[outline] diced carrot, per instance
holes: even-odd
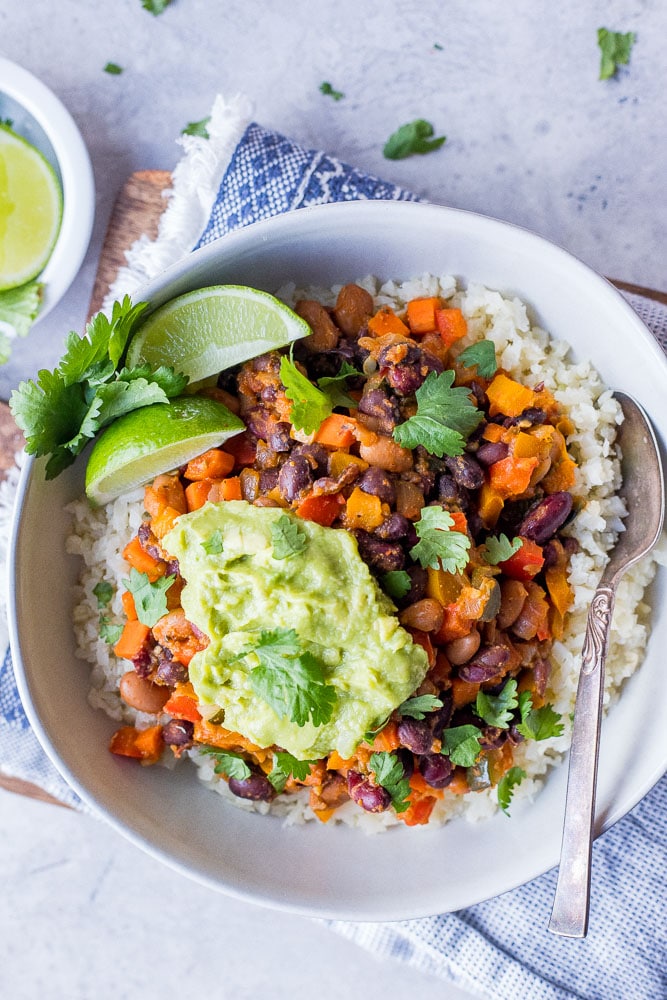
[[[132,726],[123,726],[113,734],[109,748],[112,753],[141,760],[144,764],[152,764],[157,762],[160,758],[164,749],[164,744],[162,738],[162,727],[158,725],[139,730]]]
[[[204,506],[209,498],[209,493],[214,483],[211,479],[204,479],[191,482],[185,489],[185,493],[189,512],[197,510]]]
[[[501,414],[510,417],[519,416],[526,408],[534,405],[535,394],[532,389],[517,382],[499,371],[485,391],[490,404],[489,412],[492,417]]]
[[[345,511],[345,524],[348,529],[358,528],[371,533],[382,524],[385,518],[382,508],[382,502],[379,497],[365,492],[359,487],[355,487],[347,501]]]
[[[407,305],[407,320],[412,334],[425,334],[436,330],[436,312],[440,307],[440,300],[436,297],[426,297],[411,300]]]
[[[426,651],[429,668],[432,668],[435,664],[436,660],[436,656],[432,641],[429,633],[415,629],[408,629],[414,643],[420,645]]]
[[[410,331],[406,324],[389,308],[387,307],[382,309],[372,317],[368,322],[368,329],[374,336],[379,337],[389,334],[398,334],[402,336],[409,337]]]
[[[144,550],[139,539],[136,535],[124,548],[122,554],[124,559],[135,569],[139,572],[147,575],[151,583],[164,576],[166,565],[164,561],[155,558]]]
[[[253,754],[261,763],[267,756],[272,755],[272,749],[264,749],[256,745],[239,733],[227,730],[221,726],[202,719],[194,721],[194,728],[193,737],[195,742],[220,748],[247,752]]]
[[[193,722],[198,722],[202,717],[198,710],[196,699],[184,695],[180,695],[174,692],[164,706],[163,711],[176,719],[181,719]]]
[[[130,620],[125,624],[119,640],[114,647],[114,652],[117,657],[130,660],[137,656],[143,647],[150,633],[150,628],[137,620]]]
[[[172,507],[168,506],[151,519],[151,527],[155,535],[160,539],[164,537],[174,526],[176,519],[181,516],[181,512]]]
[[[333,494],[311,495],[300,503],[295,512],[301,518],[315,522],[323,526],[331,526],[338,516],[345,503],[345,498],[339,493]]]
[[[501,498],[507,498],[521,495],[528,488],[532,474],[539,463],[538,457],[517,458],[513,456],[507,456],[506,458],[492,464],[489,468],[489,484],[494,493]]]
[[[333,413],[323,420],[315,434],[314,440],[323,445],[334,448],[347,448],[355,442],[356,438],[355,430],[357,422],[354,418],[340,414]]]
[[[256,446],[251,440],[247,431],[228,439],[225,443],[225,451],[231,454],[234,458],[237,467],[241,468],[250,466],[254,463],[256,455]]]
[[[454,343],[467,335],[467,323],[460,309],[456,308],[448,308],[446,309],[437,309],[435,313],[436,326],[445,344],[449,347]]]
[[[376,735],[373,741],[372,748],[374,752],[391,751],[397,749],[400,745],[400,741],[398,735],[398,727],[396,721],[390,720]]]
[[[451,686],[453,705],[456,710],[465,706],[476,700],[477,695],[480,689],[480,684],[476,682],[467,682],[457,677],[452,679]]]
[[[132,593],[129,591],[124,591],[121,596],[121,599],[125,616],[128,621],[137,621],[137,616],[134,599]]]
[[[219,448],[212,448],[193,459],[187,465],[184,472],[185,479],[192,481],[211,479],[222,479],[232,471],[235,463],[235,456]]]
[[[432,812],[437,800],[433,794],[416,796],[409,795],[410,807],[397,815],[407,826],[426,825],[429,821]]]
[[[225,479],[211,483],[207,499],[215,503],[230,500],[242,500],[241,480],[239,476],[235,477],[229,477]]]
[[[144,493],[144,504],[145,508],[151,516],[155,516],[166,507],[174,508],[179,513],[185,513],[187,509],[185,498],[184,489],[177,474],[164,474],[156,477],[152,484],[146,487]]]

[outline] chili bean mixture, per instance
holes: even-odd
[[[242,762],[241,772],[222,763],[216,770],[237,797],[267,801],[308,788],[313,813],[325,822],[349,799],[370,813],[393,809],[407,825],[426,824],[438,799],[494,786],[513,768],[515,749],[531,733],[526,718],[545,706],[552,641],[561,637],[572,596],[567,577],[569,557],[577,543],[561,534],[573,511],[574,464],[564,441],[574,427],[542,384],[530,389],[493,365],[493,375],[479,375],[480,364],[464,365],[459,357],[467,326],[461,311],[436,298],[414,299],[401,317],[387,307],[375,311],[371,294],[354,284],[343,287],[332,310],[315,301],[298,301],[296,311],[311,325],[312,335],[294,345],[294,362],[313,384],[346,373],[331,412],[313,434],[294,429],[292,406],[280,377],[281,352],[270,352],[220,375],[216,386],[201,390],[243,417],[247,430],[168,475],[160,475],[145,490],[145,520],[123,554],[130,565],[152,583],[173,576],[166,593],[167,611],[152,628],[138,621],[132,592],[122,595],[127,621],[114,651],[134,664],[120,683],[120,696],[131,706],[156,715],[161,722],[144,730],[125,725],[114,735],[110,750],[153,764],[169,746],[177,757],[192,746]],[[400,623],[427,652],[429,671],[415,696],[361,742],[352,758],[343,760],[337,752],[284,775],[281,784],[270,780],[280,748],[261,748],[224,727],[224,720],[202,718],[187,672],[191,659],[209,641],[185,616],[179,602],[183,583],[176,563],[162,550],[161,541],[178,516],[212,502],[233,500],[287,509],[299,517],[354,534],[362,558],[395,602]],[[481,415],[460,454],[436,456],[420,444],[407,449],[394,438],[395,429],[418,412],[419,391],[429,376],[453,370],[455,387],[464,387]],[[451,528],[469,540],[465,565],[452,571],[437,563],[425,566],[415,556],[419,522],[428,506],[449,512]],[[467,760],[460,747],[466,738],[474,750]]]

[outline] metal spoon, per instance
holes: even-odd
[[[624,523],[625,527],[605,569],[589,609],[574,716],[559,874],[549,928],[556,935],[585,938],[588,928],[590,893],[590,876],[604,670],[609,640],[609,628],[614,606],[616,588],[621,576],[656,544],[662,529],[665,505],[665,488],[662,466],[656,438],[646,415],[637,402],[618,390],[615,394],[625,415],[617,438],[621,449],[623,482],[621,489],[628,513]]]

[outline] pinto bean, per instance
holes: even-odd
[[[528,593],[525,587],[520,581],[508,578],[503,580],[500,585],[501,593],[501,599],[500,608],[497,617],[497,623],[500,629],[507,629],[515,622],[520,613]]]
[[[356,336],[372,315],[374,310],[373,298],[367,291],[356,284],[347,284],[340,289],[334,308],[334,316],[337,324],[346,336]]]
[[[459,668],[458,675],[461,680],[472,683],[482,683],[492,679],[499,673],[500,669],[510,656],[510,651],[506,646],[498,645],[491,645],[485,647],[470,661]]]
[[[170,697],[170,692],[169,688],[155,684],[147,678],[139,676],[134,669],[124,674],[120,680],[119,691],[121,697],[126,704],[138,711],[150,714],[159,714]]]
[[[544,544],[564,523],[572,510],[573,502],[571,494],[566,491],[560,491],[546,496],[527,512],[519,528],[519,533],[539,544]]]
[[[474,628],[468,635],[458,638],[447,643],[444,648],[445,653],[451,664],[455,666],[459,666],[469,661],[477,652],[481,643],[481,637],[479,632]]]
[[[444,611],[442,606],[438,601],[431,598],[424,598],[404,609],[398,617],[403,626],[425,632],[438,631],[442,624],[444,616]]]
[[[376,441],[370,444],[360,444],[359,453],[363,460],[386,471],[399,473],[408,471],[412,468],[413,462],[411,450],[402,447],[386,435],[378,435]]]
[[[299,300],[295,306],[295,311],[308,323],[313,333],[302,341],[303,346],[309,351],[315,353],[331,351],[337,346],[340,335],[340,331],[325,308],[320,303],[313,300]]]

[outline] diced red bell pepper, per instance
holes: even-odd
[[[524,582],[531,580],[540,572],[544,563],[544,557],[542,547],[532,540],[521,536],[521,547],[506,560],[498,564],[505,576]]]

